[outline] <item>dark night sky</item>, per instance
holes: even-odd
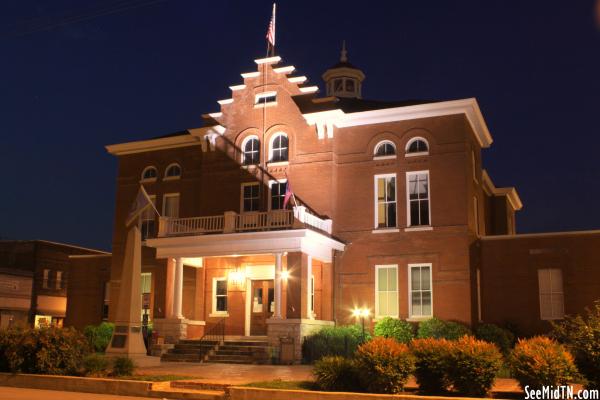
[[[0,8],[0,169],[4,180],[0,188],[0,237],[15,239],[49,239],[110,250],[116,169],[116,160],[105,152],[103,145],[146,138],[200,125],[201,113],[218,111],[217,100],[229,97],[229,85],[242,83],[240,73],[255,70],[253,59],[265,56],[264,37],[272,6],[270,1],[211,2],[171,0],[24,35],[28,28],[54,23],[69,15],[89,15],[108,5],[149,3],[143,0],[45,1],[3,1]],[[277,28],[278,54],[321,87],[320,74],[338,59],[341,40],[347,39],[350,60],[368,75],[363,87],[363,97],[388,100],[415,98],[448,100],[476,96],[495,142],[484,154],[484,163],[497,186],[516,185],[525,206],[518,216],[519,233],[600,228],[600,126],[600,30],[594,19],[594,1],[503,0],[469,1],[422,0],[386,2],[281,1],[278,5]]]

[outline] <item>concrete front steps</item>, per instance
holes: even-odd
[[[238,339],[232,339],[226,340],[213,351],[209,353],[206,362],[215,363],[244,364],[267,364],[270,360],[268,341],[264,338],[242,338]]]
[[[199,340],[184,340],[179,341],[174,347],[161,356],[161,361],[188,362],[202,362],[211,351],[220,343],[216,341],[206,341],[202,342]]]

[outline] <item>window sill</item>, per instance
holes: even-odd
[[[432,231],[434,227],[430,226],[415,226],[413,227],[408,227],[404,229],[405,232],[424,231]]]
[[[265,103],[255,104],[254,107],[255,109],[259,109],[269,107],[277,106],[278,103],[275,101],[273,102],[269,102]]]
[[[157,182],[157,178],[153,178],[151,179],[143,179],[138,182],[140,183],[153,183]]]
[[[373,228],[372,233],[378,234],[385,233],[398,233],[400,229],[396,228],[380,228],[378,229],[374,229]]]
[[[275,162],[268,162],[266,167],[288,166],[286,165],[289,165],[289,161],[279,161]]]
[[[374,155],[373,160],[382,160],[395,159],[398,157],[395,155],[390,155],[386,156],[375,156]]]
[[[228,312],[224,312],[218,313],[218,312],[216,313],[211,313],[210,312],[209,317],[214,318],[225,317],[229,317],[229,313]]]
[[[427,320],[433,318],[433,315],[429,315],[431,316],[413,316],[406,318],[406,321],[409,322],[418,322]]]
[[[182,179],[181,178],[180,176],[174,176],[172,177],[167,177],[163,178],[163,181],[170,181]]]
[[[250,170],[258,168],[258,163],[254,164],[243,164],[242,163],[241,168],[246,169],[250,169]]]
[[[429,152],[418,152],[414,153],[407,153],[406,152],[405,157],[413,157],[428,156],[429,154]]]

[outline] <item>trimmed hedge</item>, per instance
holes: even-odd
[[[104,353],[110,342],[114,328],[114,324],[107,322],[103,322],[98,325],[89,325],[84,328],[84,334],[88,340],[92,348],[95,352]]]
[[[415,358],[415,370],[414,375],[419,387],[419,391],[428,394],[441,394],[446,392],[450,384],[448,374],[450,355],[453,350],[451,342],[445,339],[440,339],[427,338],[423,339],[416,339],[411,342],[411,350]]]
[[[104,356],[100,354],[96,353],[92,353],[83,358],[83,371],[86,376],[97,377],[103,377],[107,375],[110,363],[108,359]]]
[[[119,377],[124,376],[132,376],[136,368],[134,362],[130,358],[122,356],[122,357],[115,357],[112,363],[112,367],[111,376]]]
[[[374,335],[377,337],[392,338],[401,343],[409,343],[414,337],[413,326],[404,320],[388,317],[386,317],[376,323],[374,329]]]
[[[575,366],[573,357],[561,344],[547,337],[538,336],[530,339],[520,339],[511,354],[510,361],[515,377],[519,382],[522,388],[528,385],[534,389],[541,389],[542,385],[555,386],[571,383],[576,377],[577,371]]]
[[[302,344],[303,363],[312,363],[320,359],[325,356],[336,356],[351,357],[362,342],[362,327],[358,325],[347,325],[349,326],[329,327],[325,327],[310,335],[306,336]],[[365,340],[370,340],[370,336],[367,331]]]
[[[463,336],[472,334],[471,330],[466,325],[452,321],[444,321],[434,317],[420,322],[418,326],[417,338],[433,338],[440,339],[457,340]]]
[[[499,348],[503,355],[508,355],[514,346],[515,342],[515,335],[510,331],[493,324],[479,324],[475,329],[475,338],[494,344]]]
[[[361,385],[365,390],[371,393],[397,393],[403,390],[403,388],[409,376],[414,371],[414,358],[409,349],[405,344],[399,343],[395,340],[390,338],[377,337],[372,340],[361,345],[357,350],[355,355],[357,369],[360,373],[359,377]]]
[[[354,360],[339,356],[325,356],[316,362],[313,371],[313,375],[315,376],[317,385],[320,389],[328,391],[359,391],[360,388],[357,369]]]

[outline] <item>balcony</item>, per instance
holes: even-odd
[[[320,218],[310,213],[306,207],[298,206],[291,210],[273,210],[265,212],[256,212],[238,213],[231,211],[226,212],[222,215],[198,217],[180,218],[160,217],[158,238],[178,236],[185,236],[211,234],[218,234],[252,232],[309,228],[331,235],[332,229],[332,220]]]

